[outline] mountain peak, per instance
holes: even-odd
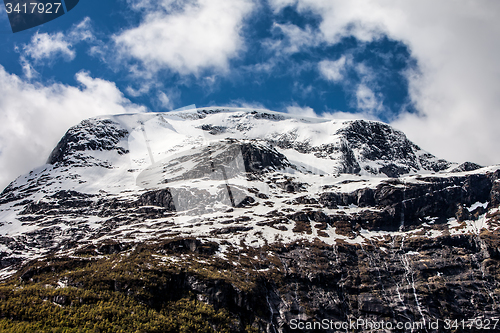
[[[495,289],[500,280],[495,270],[483,267],[498,267],[498,247],[500,191],[500,166],[482,167],[472,163],[456,164],[437,158],[411,142],[404,134],[381,122],[308,118],[263,110],[220,108],[202,108],[177,112],[131,114],[88,119],[69,129],[49,157],[48,163],[13,181],[0,196],[0,278],[17,277],[24,283],[35,281],[49,271],[77,287],[84,285],[74,268],[56,268],[58,262],[69,262],[68,267],[93,267],[91,263],[104,262],[108,276],[115,266],[128,272],[130,262],[135,262],[159,282],[167,274],[170,280],[179,281],[177,289],[218,308],[228,305],[233,294],[249,307],[234,306],[240,331],[257,320],[261,331],[272,332],[271,325],[290,327],[288,320],[299,313],[302,318],[346,320],[346,316],[369,317],[378,312],[381,318],[436,318],[432,290],[442,289],[442,271],[451,279],[445,292],[462,297],[464,291],[454,281],[482,275],[482,286],[468,289],[478,292],[475,304],[446,306],[450,318],[483,309],[488,298],[498,305],[497,297],[487,292]],[[257,299],[266,299],[267,314],[249,314],[248,309],[259,307]],[[131,283],[128,275],[112,281],[115,287],[126,280],[132,286],[143,278],[141,274]],[[367,291],[387,296],[381,301]],[[297,290],[308,291],[297,299]],[[148,299],[152,302],[161,302],[156,296]],[[462,267],[461,262],[478,263]],[[421,299],[431,299],[425,307]],[[328,281],[335,281],[335,288],[331,288]],[[348,312],[339,315],[340,308]]]
[[[137,149],[131,155],[141,154],[140,150],[152,149],[148,160],[154,160],[183,149],[227,138],[259,140],[268,145],[284,151],[289,151],[301,160],[296,164],[299,170],[307,169],[326,174],[337,173],[384,175],[391,177],[427,171],[436,172],[450,168],[453,164],[433,156],[408,140],[404,134],[381,122],[360,120],[334,120],[296,116],[265,110],[258,110],[235,108],[201,108],[176,112],[100,117],[87,120],[70,129],[55,148],[48,160],[49,165],[63,161],[66,155],[80,156],[82,151],[99,151],[112,150],[119,154],[129,153],[130,149]],[[321,169],[307,163],[307,160],[320,161]],[[176,142],[175,148],[169,144]],[[128,144],[124,144],[125,139],[129,140]],[[148,149],[145,140],[150,144]]]

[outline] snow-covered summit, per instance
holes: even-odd
[[[428,221],[445,221],[450,218],[475,221],[497,205],[498,167],[481,168],[473,163],[458,165],[435,157],[408,140],[404,134],[381,122],[358,120],[337,120],[303,117],[264,110],[214,107],[163,113],[129,114],[91,118],[69,129],[54,149],[46,164],[16,179],[0,194],[0,269],[31,258],[52,253],[71,253],[91,244],[97,245],[109,241],[130,243],[152,241],[172,237],[200,237],[211,241],[258,246],[274,242],[290,242],[302,239],[318,239],[331,245],[337,241],[358,242],[381,231],[388,232],[424,232]]]
[[[452,164],[444,160],[438,159],[409,141],[404,134],[381,122],[358,120],[330,120],[319,118],[298,117],[281,113],[261,110],[226,108],[202,108],[175,112],[112,116],[89,119],[70,129],[50,156],[48,163],[53,164],[74,158],[80,160],[89,155],[81,153],[85,151],[113,151],[119,154],[129,153],[132,164],[137,163],[142,166],[181,151],[229,138],[239,140],[254,140],[273,148],[288,157],[297,170],[325,174],[340,174],[344,173],[374,175],[382,174],[391,177],[407,174],[430,171],[437,172],[449,168]]]

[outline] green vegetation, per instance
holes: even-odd
[[[225,308],[216,309],[212,306],[197,300],[195,295],[183,288],[186,276],[196,274],[202,279],[224,276],[213,272],[217,268],[201,269],[201,264],[193,264],[189,259],[179,264],[168,260],[169,256],[154,254],[144,249],[101,257],[61,258],[35,262],[27,266],[18,274],[8,281],[0,284],[0,332],[228,332],[238,324]],[[192,265],[188,273],[186,269],[189,261]],[[202,260],[203,255],[195,255]]]
[[[97,292],[73,288],[49,289],[37,284],[15,290],[6,290],[6,286],[1,288],[2,300],[0,311],[4,318],[0,320],[0,332],[150,332],[229,332],[230,317],[225,310],[216,311],[206,304],[185,298],[172,302],[158,310],[147,307],[131,298],[116,292]],[[50,300],[63,295],[71,304],[63,307]]]
[[[264,324],[261,318],[269,318],[267,299],[269,282],[284,293],[290,287],[283,279],[283,265],[277,253],[288,250],[283,246],[278,245],[256,248],[244,246],[238,249],[227,245],[223,254],[217,254],[204,243],[197,244],[195,250],[176,246],[184,243],[183,239],[174,239],[175,243],[136,244],[126,247],[109,247],[114,248],[126,248],[126,251],[110,254],[102,254],[91,248],[71,257],[52,257],[31,262],[7,281],[0,283],[0,332],[257,332]],[[326,245],[311,243],[313,253]],[[325,263],[321,261],[315,264],[324,268]],[[251,304],[240,304],[243,300],[250,300]],[[306,244],[295,244],[302,248]]]

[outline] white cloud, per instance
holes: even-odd
[[[23,71],[24,74],[27,79],[30,80],[34,78],[39,76],[39,74],[34,68],[30,62],[23,56],[20,56],[20,61]]]
[[[173,108],[173,104],[172,100],[163,92],[161,90],[158,94],[158,99],[162,108],[169,110],[172,110]]]
[[[73,25],[68,34],[68,37],[73,43],[83,41],[89,41],[95,39],[94,35],[92,31],[91,19],[89,17],[85,17],[80,23]]]
[[[120,55],[125,58],[131,57],[140,60],[147,69],[154,72],[163,69],[168,68],[181,74],[197,74],[204,69],[213,68],[224,71],[228,69],[228,60],[237,57],[240,51],[244,49],[244,42],[241,33],[243,21],[251,12],[254,6],[251,0],[216,0],[178,1],[163,0],[160,7],[152,6],[150,1],[135,1],[135,8],[145,11],[144,18],[139,26],[122,32],[114,37]]]
[[[304,30],[293,24],[280,24],[275,22],[273,25],[273,29],[278,31],[284,35],[284,39],[268,39],[263,42],[264,46],[278,54],[291,54],[299,52],[309,47],[314,47],[319,45],[323,39],[320,32],[312,30],[308,25]]]
[[[39,34],[38,30],[33,36],[30,43],[23,47],[24,54],[30,57],[36,61],[39,61],[46,58],[52,58],[56,56],[62,56],[65,60],[70,61],[75,58],[75,52],[71,48],[72,45],[66,40],[66,37],[63,33],[59,32],[53,34],[43,33]]]
[[[151,87],[150,85],[142,85],[137,89],[136,89],[131,86],[126,87],[125,92],[126,90],[127,94],[133,97],[137,97],[145,94],[150,91]]]
[[[329,60],[324,60],[319,63],[318,66],[320,73],[325,79],[330,81],[337,82],[341,81],[344,77],[344,73],[346,64],[346,57],[342,56],[337,60],[333,61]]]
[[[300,106],[295,103],[285,108],[287,113],[292,115],[308,117],[315,117],[327,119],[343,119],[347,120],[354,119],[377,120],[377,119],[372,112],[362,112],[354,114],[354,113],[338,111],[326,111],[318,115],[314,110],[314,109],[308,106]]]
[[[363,63],[359,63],[354,66],[354,68],[360,78],[360,82],[356,86],[354,95],[356,99],[356,107],[361,113],[376,116],[381,115],[385,110],[383,103],[383,95],[379,93],[376,94],[373,90],[377,88],[377,85],[375,81],[375,74],[374,70]]]
[[[303,98],[305,98],[314,94],[315,90],[313,86],[311,84],[305,85],[302,83],[297,81],[293,83],[293,86],[292,91],[295,96],[300,96]]]
[[[359,84],[357,87],[356,93],[357,109],[363,112],[361,113],[375,114],[379,113],[383,108],[382,103],[379,97],[375,95],[375,94],[369,87],[364,84]]]
[[[329,81],[343,84],[346,90],[351,92],[355,101],[351,104],[363,115],[364,119],[368,114],[372,118],[374,118],[385,110],[383,103],[383,95],[377,94],[372,90],[376,89],[375,74],[372,68],[368,67],[363,63],[354,65],[351,54],[347,56],[343,55],[339,59],[334,61],[328,60],[324,60],[318,63],[318,68],[322,77]],[[357,74],[360,80],[352,86],[351,80],[344,80],[346,76],[346,72],[348,68],[353,69]]]
[[[241,108],[246,108],[260,110],[268,110],[262,103],[253,101],[254,102],[249,102],[242,100],[232,100],[231,102],[226,105],[230,107]]]
[[[371,120],[378,120],[376,116],[375,116],[371,113],[364,113],[362,112],[358,113],[354,113],[339,111],[334,111],[330,112],[325,112],[319,117],[322,117],[328,119],[339,119],[352,120],[356,119]]]
[[[308,117],[317,117],[316,113],[315,112],[312,108],[307,106],[303,107],[297,105],[297,104],[293,104],[295,105],[287,106],[286,109],[287,113],[294,115]]]
[[[370,41],[381,36],[383,32],[383,19],[388,18],[395,20],[401,20],[401,14],[397,6],[391,6],[399,1],[397,0],[381,0],[377,1],[369,0],[354,0],[350,1],[336,0],[270,0],[271,7],[277,12],[286,7],[296,5],[299,12],[312,12],[321,16],[323,20],[320,25],[320,32],[323,36],[325,40],[332,44],[338,43],[342,37],[349,36],[353,36],[362,41]],[[384,6],[383,10],[379,6]],[[387,6],[378,4],[387,4]]]
[[[334,44],[346,36],[353,36],[363,41],[372,41],[384,34],[393,39],[405,43],[419,66],[419,74],[409,72],[410,96],[420,114],[404,114],[392,124],[406,132],[411,139],[424,148],[441,157],[460,162],[466,160],[484,164],[500,163],[500,132],[497,127],[500,122],[500,64],[497,57],[500,52],[500,2],[483,0],[472,1],[432,0],[407,1],[393,0],[270,0],[271,5],[276,12],[289,5],[296,5],[299,12],[313,12],[322,18],[319,28],[327,43]]]
[[[18,176],[45,162],[51,151],[70,126],[74,125],[83,119],[103,114],[115,114],[147,111],[144,107],[133,104],[121,93],[114,83],[100,79],[91,77],[88,73],[82,72],[76,74],[76,79],[82,86],[76,87],[60,84],[43,85],[38,83],[30,83],[23,80],[16,75],[7,73],[4,68],[0,65],[0,85],[2,89],[2,97],[0,101],[0,171],[0,188],[4,188],[7,184]]]
[[[38,31],[33,35],[30,43],[23,46],[23,51],[25,62],[27,57],[31,58],[37,63],[45,59],[53,60],[54,58],[59,56],[63,58],[67,61],[71,61],[75,58],[76,54],[73,48],[74,45],[82,41],[94,39],[91,31],[90,20],[87,16],[82,22],[74,25],[67,35],[61,32],[57,32],[52,34],[46,33],[39,33]]]
[[[359,63],[354,66],[354,69],[363,83],[368,83],[368,82],[372,84],[376,81],[376,74],[373,68],[367,66],[363,63]]]

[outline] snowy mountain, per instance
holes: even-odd
[[[190,271],[205,288],[188,279],[179,287],[196,294],[197,299],[218,308],[233,304],[238,309],[232,312],[239,320],[233,331],[239,331],[249,325],[260,331],[289,332],[291,319],[310,320],[360,318],[399,320],[432,320],[447,315],[498,316],[499,258],[500,166],[483,167],[469,162],[459,165],[435,157],[408,140],[404,134],[381,122],[358,120],[334,120],[300,117],[264,110],[221,108],[216,107],[165,113],[150,113],[92,118],[70,128],[52,152],[46,164],[14,180],[0,195],[0,277],[20,276],[21,280],[31,281],[40,271],[33,267],[52,258],[102,258],[113,254],[130,255],[147,243],[161,262],[203,262],[214,268],[213,260],[235,274],[254,275],[257,289],[243,292],[236,282],[220,276],[214,279],[229,284],[217,298],[198,271]],[[263,287],[267,302],[262,313],[252,313]],[[456,296],[457,300],[446,299],[446,311],[433,295],[441,292]],[[461,304],[470,296],[476,303]],[[458,278],[461,284],[449,285]],[[475,291],[465,289],[472,284]]]

